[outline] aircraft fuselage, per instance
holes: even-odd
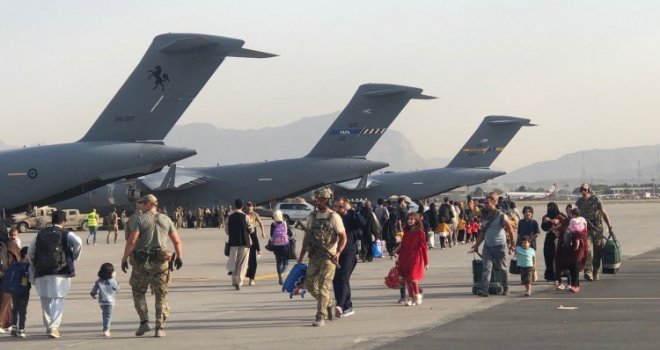
[[[406,195],[413,199],[421,199],[447,192],[459,187],[482,183],[488,180],[505,174],[505,172],[492,170],[484,168],[466,168],[447,167],[408,172],[378,174],[370,176],[369,180],[374,187],[357,190],[349,190],[336,186],[335,195],[345,196],[352,200],[359,200],[368,199],[374,202],[379,198],[386,199],[393,195]]]

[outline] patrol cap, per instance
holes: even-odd
[[[319,198],[331,199],[333,194],[331,190],[328,188],[324,188],[320,190],[314,192],[314,197],[317,198],[321,197]]]
[[[138,203],[148,203],[146,202],[156,205],[158,204],[157,197],[152,194],[148,194],[144,196],[139,200],[138,199]]]

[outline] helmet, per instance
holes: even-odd
[[[315,191],[314,193],[314,197],[317,198],[322,197],[320,198],[331,199],[333,194],[331,190],[328,188],[323,188],[323,189]]]

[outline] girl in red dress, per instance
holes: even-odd
[[[424,270],[427,270],[429,265],[426,240],[422,219],[418,213],[411,213],[407,215],[403,238],[395,253],[399,255],[397,263],[401,275],[404,279],[408,289],[409,298],[405,301],[406,306],[422,304],[422,295],[420,291],[419,282],[424,278]]]

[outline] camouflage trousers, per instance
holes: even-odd
[[[160,264],[149,262],[142,264],[137,264],[131,255],[129,261],[133,267],[129,281],[132,288],[132,293],[135,307],[141,322],[149,320],[146,298],[146,292],[150,286],[155,297],[156,323],[156,328],[164,328],[165,322],[169,314],[169,307],[167,299],[168,287],[170,280],[170,273],[167,262]]]
[[[592,277],[594,272],[597,274],[600,268],[603,257],[603,249],[605,245],[606,241],[605,237],[601,234],[597,233],[593,235],[591,234],[587,236],[588,248],[588,252],[586,261],[584,269],[584,275]]]
[[[305,287],[308,291],[317,301],[317,308],[316,319],[319,320],[328,318],[327,309],[332,303],[332,297],[330,291],[330,287],[334,277],[336,266],[327,257],[323,256],[320,257],[316,256],[314,257],[310,257],[305,279]]]

